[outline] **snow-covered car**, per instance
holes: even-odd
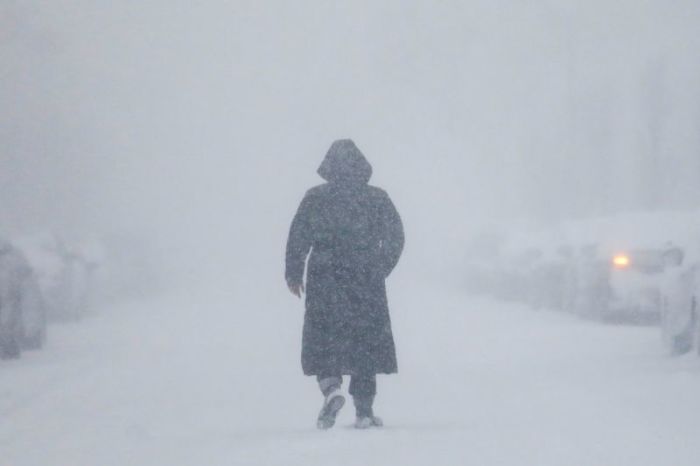
[[[667,267],[661,289],[661,334],[664,345],[670,354],[675,355],[684,354],[693,350],[700,352],[700,318],[698,306],[700,294],[700,264],[696,261],[689,260],[681,249],[675,248],[668,251],[665,256]]]
[[[8,242],[0,240],[0,356],[4,358],[12,358],[19,357],[21,349],[37,349],[42,347],[46,338],[46,316],[43,298],[34,274],[28,262],[22,253]]]
[[[635,321],[653,321],[659,318],[661,307],[661,288],[665,269],[663,249],[633,249],[620,253],[604,253],[591,261],[581,260],[577,280],[577,312],[606,319],[625,317]]]
[[[38,281],[38,285],[44,298],[47,311],[50,318],[76,320],[83,316],[87,310],[91,276],[93,267],[82,255],[66,246],[62,240],[52,233],[18,239],[17,243],[24,253],[35,272]]]
[[[575,266],[573,254],[573,248],[567,245],[560,245],[554,250],[545,252],[530,275],[529,305],[537,309],[541,308],[555,310],[569,310],[572,305],[572,288],[574,284],[574,276]]]
[[[668,274],[665,253],[675,245],[687,246],[700,236],[700,225],[697,212],[650,212],[575,220],[539,228],[531,226],[509,232],[499,251],[497,263],[489,272],[493,297],[517,300],[532,307],[571,311],[583,316],[610,320],[617,319],[651,323],[658,320],[661,314],[662,298],[661,288]]]
[[[47,318],[45,302],[36,277],[34,272],[27,262],[26,264],[29,271],[22,282],[21,295],[22,323],[21,343],[23,348],[28,350],[39,349],[43,347],[47,337]]]
[[[497,280],[496,293],[496,297],[510,301],[531,302],[533,286],[533,276],[542,258],[542,250],[535,248],[529,248],[521,251],[506,255],[501,265],[500,272],[501,278]]]

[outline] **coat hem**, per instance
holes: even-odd
[[[325,376],[329,375],[340,376],[353,376],[363,374],[375,374],[388,375],[397,374],[399,370],[384,370],[362,371],[350,371],[346,370],[336,371],[318,371],[314,370],[308,371],[303,371],[304,376]]]

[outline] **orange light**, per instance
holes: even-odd
[[[616,255],[613,259],[613,263],[615,267],[620,268],[625,268],[629,266],[630,264],[630,260],[628,256],[623,254],[619,254],[621,255]]]

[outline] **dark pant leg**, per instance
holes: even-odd
[[[356,413],[358,417],[369,417],[373,416],[373,403],[376,392],[376,375],[373,374],[369,375],[361,374],[361,375],[352,375],[349,391],[353,398],[356,409]]]
[[[352,375],[350,385],[349,392],[352,396],[363,397],[368,397],[376,395],[376,375],[373,374],[369,375],[359,374],[361,375]]]

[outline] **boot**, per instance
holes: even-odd
[[[356,409],[356,419],[354,427],[357,429],[368,429],[374,427],[383,427],[383,423],[382,419],[374,415],[373,406],[374,396],[369,397],[354,397],[354,402]]]
[[[318,429],[325,430],[329,429],[334,426],[336,419],[338,413],[345,403],[345,398],[339,388],[329,393],[325,398],[324,403],[318,416],[317,425]]]
[[[357,417],[354,426],[357,429],[362,430],[369,429],[374,427],[379,428],[383,427],[383,421],[380,417],[376,416],[371,416],[367,417]]]

